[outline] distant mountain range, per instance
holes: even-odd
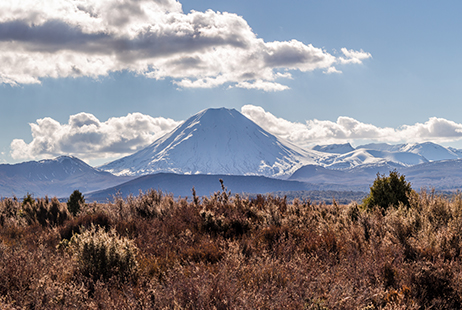
[[[0,197],[9,197],[16,196],[21,198],[28,193],[32,194],[36,197],[42,197],[46,195],[61,197],[68,197],[76,188],[83,192],[90,192],[104,188],[110,187],[131,180],[133,177],[122,177],[113,175],[110,173],[96,169],[90,166],[76,157],[68,156],[62,156],[55,159],[36,161],[31,161],[12,165],[8,164],[0,164]]]
[[[395,169],[404,174],[416,189],[426,187],[441,190],[462,190],[462,150],[444,147],[431,142],[393,145],[381,143],[362,145],[355,148],[348,144],[317,145],[309,149],[299,147],[290,142],[269,133],[234,109],[205,109],[188,119],[168,134],[160,138],[144,149],[131,155],[95,168],[74,157],[62,156],[52,160],[32,161],[12,165],[6,164],[0,165],[0,195],[4,197],[15,195],[22,198],[27,192],[39,196],[50,196],[67,197],[75,188],[85,193],[89,199],[104,199],[119,192],[123,195],[136,194],[141,190],[152,188],[182,196],[191,195],[191,187],[195,187],[198,195],[208,195],[220,189],[218,179],[222,178],[233,193],[262,193],[288,191],[329,190],[367,191],[378,173],[386,173]]]

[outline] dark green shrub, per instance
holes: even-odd
[[[363,202],[363,206],[370,211],[373,207],[377,206],[384,210],[391,206],[398,206],[400,202],[405,206],[410,207],[409,196],[412,190],[410,183],[406,181],[404,175],[400,175],[396,170],[390,172],[389,176],[381,175],[378,173],[376,178],[373,184],[370,188],[370,192]]]
[[[32,207],[35,203],[35,199],[34,199],[32,194],[28,193],[27,193],[26,197],[25,195],[22,202],[22,206],[25,206],[28,202]]]
[[[61,206],[61,204],[55,196],[51,201],[47,197],[43,199],[32,200],[33,201],[32,205],[29,194],[25,203],[23,200],[23,207],[21,215],[26,221],[30,225],[34,223],[38,223],[43,226],[50,226],[61,225],[67,220],[69,215],[65,207]]]
[[[47,210],[48,216],[47,216],[49,220],[53,223],[60,225],[64,223],[64,222],[67,218],[67,212],[65,212],[61,206],[60,202],[59,201],[55,196],[51,201],[52,202],[47,204],[48,206]],[[48,199],[44,200],[47,201]]]
[[[80,210],[82,205],[86,204],[85,203],[84,195],[78,190],[75,190],[70,196],[67,202],[67,206],[70,213],[71,213],[75,216]]]

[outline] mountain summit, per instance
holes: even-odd
[[[119,175],[142,175],[163,172],[170,172],[184,174],[221,174],[244,175],[259,175],[277,177],[283,177],[289,175],[304,164],[312,163],[317,156],[314,151],[304,150],[288,142],[269,133],[234,109],[218,108],[220,109],[206,109],[191,117],[168,134],[160,138],[144,149],[134,154],[106,164],[98,168]]]

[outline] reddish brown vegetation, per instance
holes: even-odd
[[[462,199],[458,195],[450,201],[425,193],[410,197],[410,206],[364,212],[356,205],[320,205],[296,200],[289,204],[285,199],[263,196],[250,200],[231,195],[224,190],[210,197],[175,200],[170,196],[154,191],[124,200],[117,199],[112,203],[86,205],[75,217],[68,213],[65,205],[54,200],[42,199],[31,206],[9,199],[0,200],[0,309],[7,309],[214,309],[459,309],[462,301]],[[101,229],[122,243],[128,240],[137,248],[129,265],[122,265],[125,258],[118,257],[110,272],[100,273],[84,264],[99,259],[97,247],[93,248],[93,256],[89,260],[83,246],[76,252],[72,250],[72,236],[93,229]]]

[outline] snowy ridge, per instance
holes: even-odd
[[[403,166],[411,166],[423,163],[428,162],[426,158],[418,154],[406,152],[395,152],[369,149],[362,149],[360,148],[348,153],[325,158],[319,161],[319,164],[330,169],[349,169],[357,166],[375,164],[379,165],[385,162],[393,162]]]
[[[355,150],[354,149],[349,142],[345,144],[339,144],[321,145],[317,145],[311,148],[314,150],[327,153],[332,153],[343,154],[348,153]]]
[[[452,159],[457,159],[461,156],[457,154],[449,149],[434,143],[426,142],[427,143],[413,144],[408,144],[403,147],[401,151],[408,152],[418,154],[423,156],[430,161],[438,161]]]
[[[400,152],[417,154],[423,157],[429,161],[437,161],[444,160],[457,159],[462,158],[462,151],[452,148],[446,148],[440,145],[430,142],[426,142],[424,143],[402,144],[392,145],[384,143],[375,143],[364,145],[359,146],[355,149],[362,149],[382,151],[395,152]]]

